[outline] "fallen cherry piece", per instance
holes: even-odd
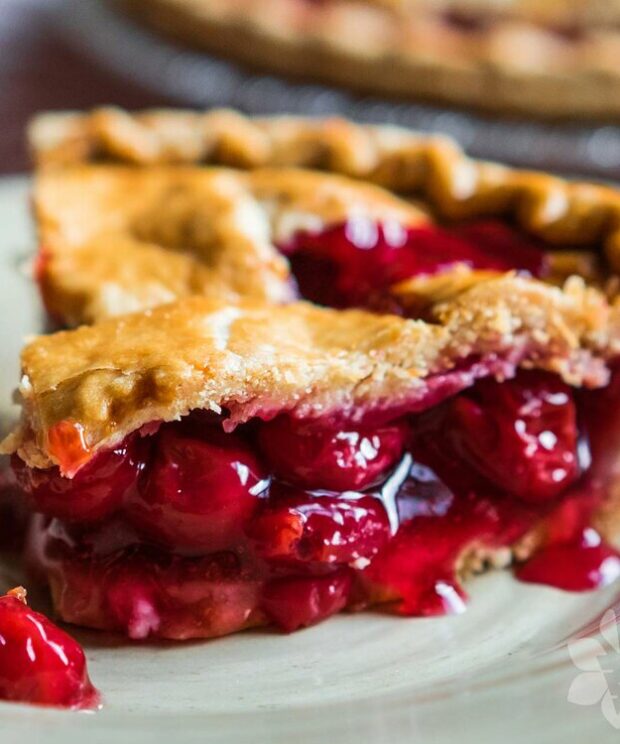
[[[79,644],[42,614],[35,612],[26,605],[26,591],[20,587],[0,597],[0,699],[73,709],[98,708],[99,695],[88,677],[84,652]]]

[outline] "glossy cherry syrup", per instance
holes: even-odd
[[[541,246],[532,237],[527,237],[503,223],[494,221],[475,222],[451,228],[428,226],[406,228],[396,223],[380,223],[358,218],[319,232],[301,232],[280,248],[289,258],[302,297],[331,307],[372,306],[380,304],[390,286],[415,276],[436,274],[462,263],[471,268],[502,271],[521,270],[539,278],[548,272],[547,256]]]
[[[54,586],[61,615],[75,623],[123,631],[134,638],[153,636],[181,638],[221,634],[270,621],[287,631],[311,624],[348,605],[358,608],[382,601],[403,614],[424,615],[463,611],[466,599],[457,576],[511,559],[509,549],[536,526],[540,550],[517,572],[520,578],[581,590],[609,582],[620,565],[616,552],[595,537],[592,520],[618,467],[614,456],[620,450],[619,375],[606,390],[576,394],[556,377],[544,372],[522,371],[511,381],[483,381],[422,413],[384,423],[335,428],[334,423],[298,422],[282,416],[268,422],[253,421],[226,435],[217,419],[196,417],[162,427],[144,440],[132,485],[122,482],[123,495],[103,523],[52,519],[40,525],[38,554]],[[63,496],[82,513],[91,482],[99,483],[97,458],[67,481]],[[35,507],[53,518],[59,515],[38,478],[58,479],[53,469],[22,480]]]
[[[572,591],[583,591],[605,586],[620,578],[620,556],[617,551],[602,541],[599,534],[593,528],[585,528],[582,533],[568,542],[553,544],[543,548],[527,562],[517,568],[516,575],[521,581],[544,584]]]
[[[76,709],[94,708],[98,706],[99,696],[89,679],[83,650],[78,643],[44,616],[26,606],[24,589],[19,589],[0,597],[0,699]]]

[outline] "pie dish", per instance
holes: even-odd
[[[614,190],[468,160],[453,144],[391,129],[291,119],[251,120],[228,112],[127,114],[108,110],[92,114],[44,117],[34,125],[32,137],[40,171],[34,201],[44,246],[38,272],[48,306],[64,324],[95,323],[33,339],[22,352],[21,422],[3,444],[33,517],[28,540],[28,562],[50,584],[56,611],[65,622],[121,632],[134,639],[214,637],[266,624],[291,632],[341,611],[377,606],[412,616],[462,611],[466,605],[461,579],[488,567],[515,564],[519,578],[580,591],[608,583],[620,575],[620,558],[611,544],[618,531],[618,500],[620,307],[614,274],[618,225],[618,196]],[[123,288],[137,312],[126,314],[127,304],[93,302],[100,279],[98,253],[112,252],[105,281],[119,284],[136,244],[148,246],[166,278],[179,256],[192,259],[186,275],[197,276],[204,262],[212,271],[199,287],[164,297],[143,292],[150,262],[142,260]],[[70,281],[81,288],[81,303],[65,290]],[[230,266],[252,258],[243,278]],[[308,164],[332,173],[300,170]]]
[[[365,92],[438,100],[455,104],[549,116],[617,117],[620,74],[618,58],[620,7],[617,2],[546,0],[439,0],[249,0],[113,0],[135,18],[176,39],[265,70],[347,86]]]

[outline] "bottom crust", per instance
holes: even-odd
[[[252,628],[274,626],[274,620],[259,606],[262,578],[247,576],[240,582],[225,582],[221,576],[205,577],[210,568],[197,562],[189,568],[185,580],[180,580],[173,569],[169,575],[158,575],[158,583],[169,600],[156,608],[152,597],[132,587],[131,571],[112,593],[103,591],[97,569],[80,559],[73,562],[68,559],[66,563],[46,568],[56,614],[62,621],[80,626],[121,633],[134,640],[142,640],[148,637],[175,640],[216,638]],[[542,541],[541,528],[536,528],[511,548],[493,548],[477,547],[461,556],[458,577],[461,582],[492,569],[504,569],[515,563],[524,563],[540,549]],[[341,610],[358,611],[374,608],[400,615],[403,598],[395,592],[378,587],[359,586],[347,602],[336,597],[335,606],[327,608],[324,615],[295,627],[287,627],[275,621],[280,630],[291,631],[308,624],[314,624]],[[457,583],[442,597],[444,608],[427,614],[455,614],[465,610],[466,598]],[[110,597],[114,597],[114,611],[110,611]],[[337,584],[327,590],[338,592]]]

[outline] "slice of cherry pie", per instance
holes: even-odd
[[[346,121],[281,118],[254,120],[226,111],[203,114],[176,111],[135,114],[107,109],[84,115],[44,115],[34,122],[30,135],[39,169],[34,197],[41,250],[36,271],[49,312],[67,326],[154,306],[196,293],[233,301],[243,298],[280,303],[301,297],[337,308],[356,306],[420,316],[431,301],[482,276],[517,270],[559,285],[573,273],[601,285],[606,270],[599,244],[616,267],[620,265],[615,228],[619,197],[612,190],[587,184],[571,184],[548,175],[522,172],[466,158],[453,142],[388,127],[363,127]]]
[[[458,578],[484,567],[535,558],[519,569],[523,577],[581,590],[605,584],[620,573],[620,559],[603,539],[615,535],[617,453],[620,449],[619,385],[609,365],[618,350],[618,312],[596,291],[575,285],[565,292],[533,280],[509,275],[481,281],[428,309],[428,322],[363,311],[320,308],[302,302],[273,307],[198,297],[35,340],[23,351],[22,422],[4,444],[35,517],[29,539],[29,561],[48,577],[59,617],[72,623],[124,632],[131,637],[212,637],[269,622],[288,632],[319,621],[344,608],[360,609],[379,602],[404,614],[423,615],[462,611],[465,600]]]
[[[131,637],[208,638],[267,623],[289,632],[344,610],[380,605],[411,616],[462,611],[466,600],[459,579],[487,567],[515,563],[521,579],[581,590],[609,583],[620,574],[620,559],[611,546],[619,521],[617,472],[620,453],[620,306],[615,299],[620,200],[614,190],[469,160],[451,143],[388,128],[367,128],[340,121],[250,120],[225,111],[207,115],[169,111],[135,115],[106,110],[94,114],[44,117],[35,124],[32,136],[41,170],[35,200],[43,246],[38,273],[49,309],[65,324],[98,321],[95,325],[35,339],[23,351],[22,421],[3,444],[34,517],[28,542],[29,562],[49,580],[58,614],[69,622],[124,632]],[[105,319],[134,307],[139,312]]]

